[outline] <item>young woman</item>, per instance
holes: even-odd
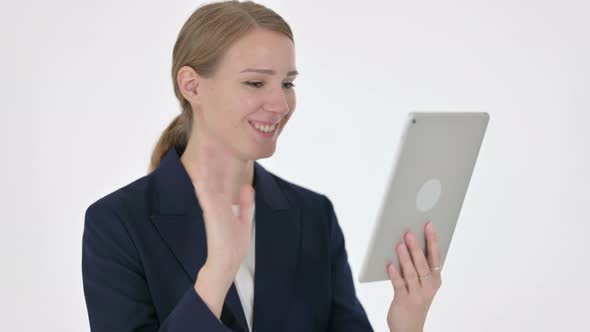
[[[297,75],[293,37],[290,27],[279,15],[264,6],[250,2],[227,1],[205,5],[196,10],[181,29],[173,51],[172,80],[182,111],[163,133],[153,153],[149,174],[94,202],[86,211],[82,262],[85,297],[92,331],[373,331],[365,313],[356,296],[342,232],[330,200],[325,196],[288,182],[264,169],[256,160],[273,156],[279,136],[295,109],[294,79]],[[395,293],[386,320],[391,331],[421,331],[430,305],[440,285],[440,254],[434,229],[426,224],[427,256],[419,247],[413,234],[408,233],[396,249],[402,271],[387,266]]]

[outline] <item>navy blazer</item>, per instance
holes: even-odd
[[[207,258],[206,237],[202,213],[193,185],[175,149],[171,148],[154,171],[94,202],[86,209],[83,239],[82,268],[85,299],[92,331],[249,331],[234,283],[228,291],[219,321],[194,289],[197,274]],[[271,173],[255,162],[254,166],[255,210],[255,263],[253,318],[253,332],[294,331],[373,331],[365,312],[356,296],[342,232],[330,200],[325,196],[288,182]]]

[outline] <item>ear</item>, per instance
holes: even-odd
[[[199,96],[198,89],[201,78],[197,72],[193,68],[189,66],[183,66],[179,71],[176,78],[180,90],[185,99],[186,99],[190,102],[199,103]]]

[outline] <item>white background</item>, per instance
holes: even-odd
[[[298,108],[279,141],[277,154],[260,162],[281,177],[330,196],[346,238],[350,264],[357,278],[407,111],[414,110],[443,111],[489,111],[491,118],[446,262],[442,286],[430,310],[425,331],[587,331],[590,266],[588,262],[589,207],[588,142],[590,67],[590,6],[587,1],[313,1],[264,1],[291,24],[295,34],[299,75],[297,82]],[[3,1],[0,5],[0,205],[0,320],[3,331],[89,331],[82,286],[81,245],[84,211],[93,201],[146,174],[151,149],[159,135],[179,110],[172,88],[170,73],[172,48],[181,25],[201,2],[195,1]],[[356,284],[358,294],[376,331],[386,331],[385,317],[393,294],[390,283]]]

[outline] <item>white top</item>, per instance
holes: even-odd
[[[248,325],[250,331],[252,331],[253,308],[254,294],[254,280],[255,258],[255,230],[254,207],[252,210],[252,222],[251,245],[248,253],[241,265],[238,271],[234,282],[237,290]],[[239,205],[232,205],[232,209],[235,215],[239,215]]]

